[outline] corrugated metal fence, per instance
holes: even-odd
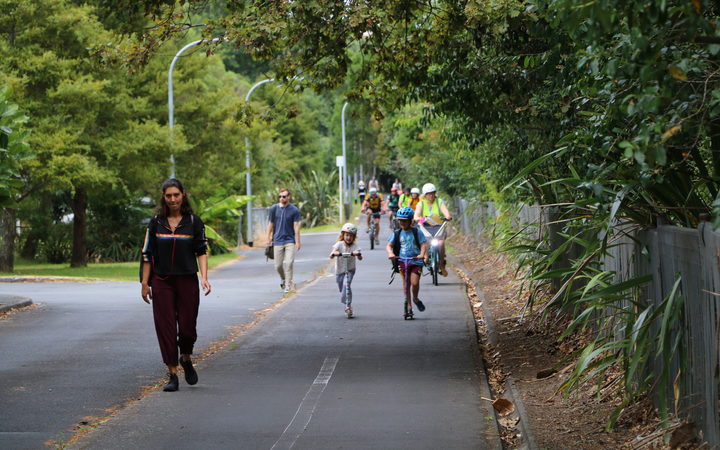
[[[680,400],[677,413],[695,423],[702,432],[702,436],[713,448],[720,447],[719,385],[720,379],[720,233],[712,231],[709,222],[703,222],[697,229],[663,226],[622,237],[609,251],[603,262],[604,269],[614,271],[618,282],[637,276],[651,274],[653,278],[646,291],[646,302],[658,305],[669,295],[678,277],[682,279],[680,288],[684,299],[684,342],[687,356],[685,373],[680,384]],[[470,203],[462,199],[455,199],[456,215],[463,233],[471,237],[480,237],[488,225],[502,215],[491,202]],[[540,232],[551,227],[551,208],[525,205],[510,219],[518,226],[526,227],[529,233]],[[673,405],[674,397],[671,385],[666,393],[669,405]]]

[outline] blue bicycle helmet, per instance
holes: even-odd
[[[406,206],[398,210],[396,214],[396,218],[399,219],[412,219],[414,215],[414,212],[412,208]]]

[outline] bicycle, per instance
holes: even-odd
[[[389,220],[390,218],[390,227],[392,232],[400,228],[399,222],[395,216],[396,213],[398,209],[396,208],[391,209]]]
[[[370,245],[370,249],[373,250],[377,240],[377,235],[379,227],[379,221],[381,214],[384,214],[384,212],[369,212],[366,214],[371,215],[371,225],[369,229]]]
[[[345,299],[345,306],[346,304],[345,312],[348,319],[353,318],[353,311],[351,306],[352,302],[352,292],[350,283],[350,279],[348,269],[348,264],[349,258],[357,256],[349,252],[344,252],[339,255],[343,259],[344,265],[343,292],[343,296]]]
[[[432,284],[436,286],[438,285],[438,276],[440,265],[440,256],[439,241],[444,232],[447,222],[444,218],[443,223],[434,235],[431,235],[429,231],[420,222],[418,225],[426,236],[430,238],[430,243],[428,251],[428,258],[425,264],[431,276]]]

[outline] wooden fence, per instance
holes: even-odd
[[[696,229],[663,225],[619,238],[602,262],[604,269],[614,272],[618,282],[642,275],[653,275],[645,292],[646,302],[658,305],[670,294],[677,279],[681,279],[680,290],[684,300],[683,338],[686,355],[686,371],[681,376],[680,399],[676,413],[697,425],[703,439],[713,448],[720,448],[720,388],[720,233],[712,231],[710,222],[704,222]],[[462,199],[455,199],[456,215],[463,234],[472,237],[480,237],[501,214],[492,202],[470,203]],[[545,207],[524,205],[511,219],[517,226],[527,227],[527,233],[541,233],[552,228],[552,209]],[[656,395],[666,395],[668,405],[674,405],[673,386],[668,386],[666,393],[656,391]],[[679,361],[675,360],[673,369],[677,369]]]

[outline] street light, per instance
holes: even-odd
[[[345,122],[345,112],[349,102],[345,102],[342,108],[341,115],[341,122],[342,144],[342,165],[339,169],[340,181],[341,179],[340,188],[340,223],[344,223],[344,201],[343,197],[345,185],[345,174],[347,165],[346,152]]]
[[[173,89],[173,69],[179,57],[188,49],[203,42],[207,42],[204,40],[197,40],[186,45],[181,49],[177,53],[173,59],[169,68],[168,75],[168,121],[172,147],[172,141],[174,122],[174,112]],[[170,161],[171,166],[170,177],[175,179],[175,160],[173,152],[171,148]],[[213,43],[219,41],[221,38],[214,38],[208,42]]]
[[[250,171],[251,167],[251,151],[249,138],[246,133],[245,139],[246,157],[246,194],[250,197],[252,194],[251,175]],[[251,248],[253,245],[253,233],[252,200],[247,202],[247,243]],[[247,103],[253,91],[258,87],[266,83],[274,81],[274,79],[270,78],[259,81],[251,87],[245,97],[245,102]]]

